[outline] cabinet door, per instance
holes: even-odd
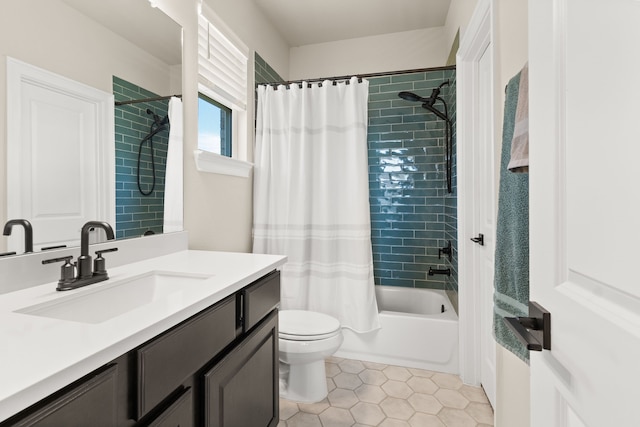
[[[96,427],[112,427],[116,425],[117,406],[116,401],[117,365],[112,365],[104,370],[87,378],[56,397],[49,403],[14,423],[10,420],[8,425],[19,427],[85,427],[89,426]]]
[[[148,427],[193,427],[193,401],[191,388],[187,388],[171,405],[150,423],[149,422]]]
[[[150,342],[137,350],[138,396],[137,415],[140,419],[181,385],[183,381],[199,370],[236,338],[236,314],[235,297],[231,296],[211,308],[204,311]]]
[[[266,427],[277,426],[279,419],[278,358],[278,346],[277,311],[274,310],[248,336],[211,370],[205,374],[205,427]]]

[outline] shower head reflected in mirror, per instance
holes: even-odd
[[[402,91],[397,95],[401,98],[408,101],[417,102],[426,102],[430,99],[428,98],[424,98],[417,95],[411,92]]]

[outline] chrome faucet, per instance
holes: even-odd
[[[92,265],[92,258],[89,254],[89,233],[96,228],[102,228],[106,233],[108,241],[115,239],[112,227],[107,222],[95,221],[90,221],[83,225],[81,232],[81,254],[78,258],[76,263],[71,263],[72,256],[43,260],[42,263],[45,264],[56,262],[64,262],[61,268],[61,275],[58,283],[57,290],[61,291],[74,289],[91,284],[107,280],[109,278],[105,266],[105,260],[102,256],[103,253],[117,251],[117,248],[112,248],[99,251],[95,251],[97,256]]]
[[[32,226],[30,222],[25,219],[11,219],[4,225],[3,236],[11,236],[12,227],[15,225],[20,225],[24,227],[24,241],[25,253],[29,253],[33,252],[33,235]]]

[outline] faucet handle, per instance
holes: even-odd
[[[69,263],[70,265],[70,260],[74,257],[71,255],[69,256],[61,257],[43,260],[42,263],[42,264],[46,264],[58,262],[62,262]]]
[[[98,256],[94,260],[94,265],[93,272],[94,274],[107,275],[105,260],[102,256],[103,253],[113,252],[118,251],[118,248],[113,247],[115,248],[111,248],[98,251],[94,253]]]
[[[114,247],[115,248],[103,249],[105,250],[96,251],[95,254],[99,257],[101,257],[103,252],[104,253],[113,252],[118,251],[118,248]]]
[[[61,271],[60,278],[58,282],[58,290],[65,290],[66,285],[71,284],[75,279],[75,265],[70,262],[73,256],[68,256],[43,260],[41,264],[46,264],[58,262],[65,262],[61,267]]]

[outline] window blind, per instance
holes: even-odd
[[[247,102],[247,56],[203,16],[199,15],[198,53],[199,57],[199,83],[203,85],[212,91],[217,101],[233,109],[246,110]]]

